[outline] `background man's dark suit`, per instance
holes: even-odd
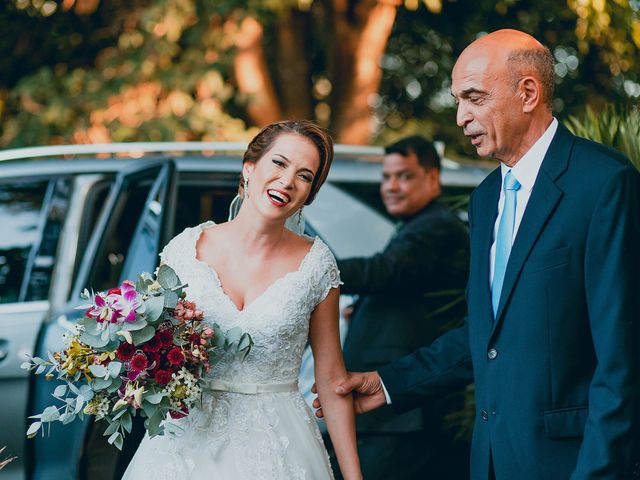
[[[397,412],[405,411],[454,385],[475,380],[477,411],[472,447],[471,470],[473,479],[487,479],[492,457],[496,478],[525,480],[640,478],[638,450],[640,391],[639,345],[640,294],[638,290],[640,270],[640,176],[624,157],[611,150],[572,135],[560,125],[541,166],[512,249],[495,323],[492,314],[489,274],[489,256],[501,182],[500,168],[494,172],[477,188],[470,203],[471,269],[468,290],[469,324],[440,338],[434,344],[379,370]]]
[[[344,348],[345,361],[348,369],[357,371],[375,369],[432,341],[446,331],[446,326],[464,314],[464,302],[440,315],[428,315],[453,299],[456,295],[429,297],[429,293],[453,289],[462,292],[468,277],[468,235],[466,227],[449,208],[436,199],[412,217],[403,219],[404,223],[383,252],[372,257],[347,259],[338,262],[342,280],[341,293],[361,295],[360,299],[352,315]],[[444,465],[450,479],[468,477],[468,447],[464,441],[452,442],[453,433],[442,433],[444,411],[451,411],[453,405],[431,404],[428,408],[418,409],[399,415],[388,407],[357,418],[360,458],[366,478],[424,478],[427,473],[436,475]]]

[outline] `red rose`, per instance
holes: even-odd
[[[171,380],[171,372],[166,370],[158,370],[155,374],[154,378],[157,384],[161,385],[165,385],[169,383]]]
[[[179,347],[173,347],[167,354],[167,358],[168,362],[172,365],[179,365],[184,362],[184,355],[182,351]]]
[[[116,351],[116,354],[119,360],[124,361],[130,360],[135,353],[136,349],[135,346],[126,342],[122,342],[118,347]]]
[[[189,411],[187,407],[184,403],[182,403],[179,411],[173,411],[175,410],[170,411],[170,416],[174,419],[179,419],[184,417],[188,415]]]
[[[144,354],[141,353],[134,355],[130,362],[130,366],[133,371],[139,372],[147,368],[148,364],[147,358]]]
[[[162,347],[168,347],[172,345],[173,345],[173,335],[171,331],[172,330],[166,329],[165,330],[161,330],[157,335],[162,345]]]
[[[122,294],[121,289],[116,287],[117,288],[112,288],[108,290],[107,295],[111,295],[113,294],[120,295]]]
[[[144,352],[156,352],[161,349],[162,344],[160,339],[157,334],[144,344],[142,348]]]
[[[201,336],[196,333],[193,333],[189,335],[189,342],[195,345],[200,345]]]

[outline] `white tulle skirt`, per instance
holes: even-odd
[[[216,391],[209,391],[204,394],[201,408],[194,409],[188,417],[168,422],[166,435],[151,438],[145,436],[124,475],[123,479],[166,479],[187,478],[193,480],[205,479],[254,480],[325,480],[333,478],[327,453],[314,417],[298,391],[274,393],[246,394]]]

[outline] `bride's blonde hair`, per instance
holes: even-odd
[[[319,168],[313,180],[310,192],[305,202],[305,206],[311,204],[320,188],[326,179],[333,159],[333,140],[327,131],[312,121],[304,120],[288,120],[274,123],[266,126],[251,140],[243,157],[243,162],[256,163],[270,148],[279,135],[287,133],[297,134],[311,141],[317,149],[320,159]],[[241,174],[239,190],[239,195],[244,198],[244,182]]]

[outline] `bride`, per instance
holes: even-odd
[[[297,380],[301,357],[309,335],[314,354],[316,382],[326,421],[344,479],[361,478],[356,445],[352,399],[336,395],[333,389],[346,375],[339,341],[338,324],[339,273],[333,255],[321,240],[297,235],[284,226],[300,224],[302,207],[311,203],[327,176],[333,156],[332,140],[326,131],[309,121],[286,121],[264,127],[251,142],[244,154],[240,195],[243,199],[236,217],[218,226],[211,222],[187,229],[172,240],[161,253],[162,262],[171,266],[188,286],[187,293],[204,311],[206,320],[219,323],[223,330],[236,326],[251,334],[255,344],[246,359],[228,353],[211,371],[201,405],[184,418],[167,422],[167,434],[153,438],[145,437],[123,477],[127,479],[159,478],[281,480],[333,478],[327,454],[314,418],[297,389]]]

